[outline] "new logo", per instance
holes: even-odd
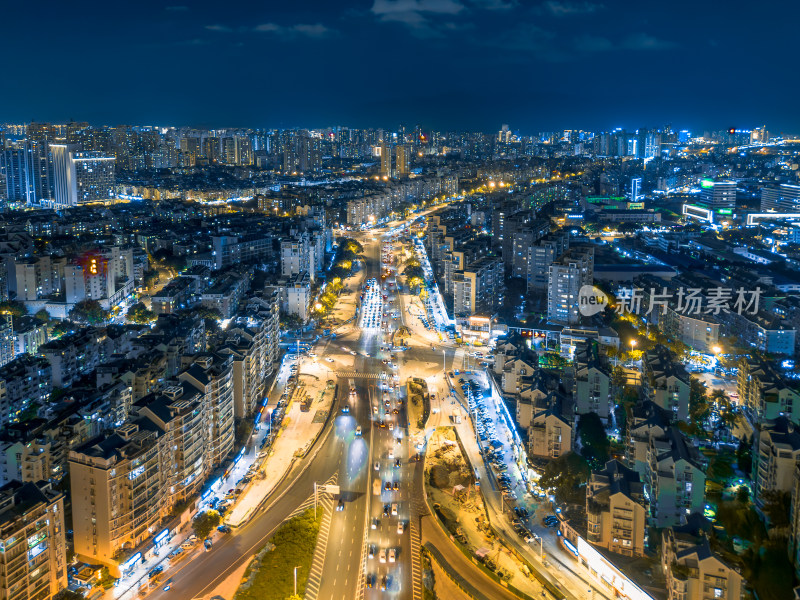
[[[579,289],[578,305],[580,314],[584,316],[591,316],[596,314],[602,312],[609,303],[608,297],[603,291],[592,285],[584,285]]]

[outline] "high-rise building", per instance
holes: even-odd
[[[594,252],[592,247],[576,247],[570,249],[549,267],[548,290],[548,319],[550,323],[568,326],[578,324],[581,319],[578,303],[581,286],[593,284]]]
[[[697,201],[693,203],[686,203],[683,207],[683,216],[713,223],[729,218],[733,215],[736,203],[736,183],[729,181],[716,181],[712,179],[703,179],[700,184],[701,191]]]
[[[0,489],[0,581],[0,597],[12,600],[46,600],[54,597],[67,586],[67,557],[64,516],[64,495],[52,489],[49,483],[41,482],[37,483],[12,481]]]
[[[4,150],[0,149],[0,171],[5,181],[5,188],[4,199],[13,202],[23,202],[27,204],[36,204],[36,187],[34,175],[34,154],[30,144],[26,142],[20,142]]]
[[[631,179],[630,200],[632,203],[636,203],[640,202],[642,191],[642,177],[635,177]]]
[[[454,313],[456,317],[469,317],[480,312],[492,312],[502,303],[503,281],[503,262],[499,257],[486,257],[481,258],[470,264],[465,268],[454,273],[453,280]]]
[[[115,158],[96,151],[83,152],[79,151],[77,146],[69,144],[51,144],[51,150],[53,159],[54,187],[54,207],[65,207],[98,202],[105,202],[114,197],[114,171]]]
[[[410,147],[404,144],[400,144],[395,147],[395,156],[396,176],[401,177],[409,174]]]
[[[384,177],[390,177],[392,173],[392,163],[391,146],[386,143],[380,144],[380,175]]]

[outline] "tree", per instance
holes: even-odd
[[[138,324],[147,324],[155,320],[156,320],[156,314],[145,306],[143,302],[140,302],[130,307],[126,316],[129,321]]]
[[[747,504],[749,502],[750,492],[749,488],[745,485],[740,485],[737,490],[736,496],[738,501],[743,504]]]
[[[7,300],[0,302],[0,314],[10,314],[15,317],[23,316],[27,314],[26,306],[22,302],[14,300]]]
[[[704,423],[708,418],[710,414],[710,408],[707,396],[707,389],[705,383],[698,379],[693,377],[690,383],[689,410],[689,417],[692,424],[697,428],[702,429]]]
[[[97,325],[105,323],[109,317],[109,313],[103,308],[97,300],[82,300],[76,304],[69,314],[69,318],[80,323],[86,323],[92,325]]]
[[[192,525],[194,531],[197,536],[202,539],[207,537],[221,522],[221,517],[218,511],[211,509],[200,514],[193,520]]]
[[[769,525],[773,528],[785,528],[790,526],[791,495],[789,491],[773,490],[763,491],[761,496],[764,502],[763,511],[769,520]]]
[[[46,323],[50,321],[50,316],[47,310],[43,309],[41,309],[34,314],[35,318],[41,321]]]
[[[144,273],[143,278],[143,283],[144,287],[148,289],[153,287],[159,280],[159,276],[158,271],[154,270],[149,270]]]
[[[602,421],[597,413],[591,412],[580,416],[577,428],[581,444],[581,454],[593,468],[601,468],[609,459],[610,442]]]
[[[558,503],[569,502],[578,504],[585,501],[585,491],[583,487],[588,480],[590,473],[589,465],[583,457],[572,452],[568,452],[551,461],[546,465],[538,482],[539,486],[546,490],[552,490]]]
[[[742,438],[739,443],[736,453],[738,468],[743,472],[749,475],[751,473],[753,461],[752,454],[752,445],[749,438]]]
[[[733,467],[733,455],[729,452],[719,451],[711,458],[707,472],[707,478],[723,485],[727,483],[735,474]]]
[[[72,321],[66,320],[62,320],[55,324],[52,330],[53,336],[57,338],[72,332],[76,330],[76,325]]]

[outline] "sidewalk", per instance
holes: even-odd
[[[493,484],[496,478],[490,467],[484,461],[470,418],[463,409],[461,423],[455,426],[470,462],[481,480],[481,488],[493,527],[502,535],[506,542],[518,552],[552,583],[557,584],[563,590],[579,598],[587,596],[587,590],[595,588],[595,598],[608,598],[580,564],[566,554],[557,542],[551,543],[549,539],[552,529],[533,527],[542,541],[542,548],[537,541],[532,546],[521,540],[511,526],[512,513],[506,510],[501,491]],[[508,473],[513,479],[519,498],[514,504],[524,506],[530,510],[534,519],[538,518],[537,509],[544,509],[546,514],[551,514],[544,505],[539,505],[526,499],[524,486],[515,461],[509,459],[510,450],[507,443],[504,447],[505,461],[510,467]],[[504,420],[494,413],[493,418],[498,440],[510,439],[510,434],[506,429]],[[494,401],[490,399],[483,404],[487,409],[492,407]]]
[[[305,360],[306,364],[301,367],[297,387],[289,404],[284,419],[285,424],[277,435],[268,455],[261,463],[252,481],[243,492],[233,508],[226,517],[225,522],[234,528],[244,525],[289,471],[297,458],[302,457],[321,432],[329,415],[334,397],[334,387],[328,385],[328,369],[314,361]],[[310,398],[309,411],[302,411],[303,398]]]

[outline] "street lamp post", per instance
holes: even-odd
[[[297,593],[297,569],[301,567],[295,565],[294,570],[294,594],[296,597]]]

